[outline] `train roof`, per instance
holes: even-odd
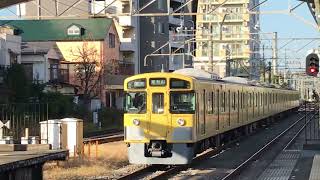
[[[182,75],[194,78],[195,79],[202,81],[207,81],[211,82],[213,81],[217,83],[236,84],[240,84],[250,86],[263,87],[277,89],[287,90],[291,90],[293,89],[288,89],[282,88],[279,86],[271,84],[263,83],[258,82],[254,80],[248,80],[247,78],[237,77],[232,76],[230,77],[220,78],[217,74],[213,73],[210,73],[200,69],[188,68],[183,68],[185,69],[180,69],[173,72],[173,73]]]

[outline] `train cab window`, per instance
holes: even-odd
[[[171,92],[170,97],[170,112],[174,114],[194,114],[195,112],[195,93],[191,92]]]
[[[128,89],[142,89],[146,88],[146,79],[138,79],[130,81],[129,81],[127,85],[128,87]]]
[[[170,88],[173,89],[189,89],[190,87],[190,82],[184,80],[172,78],[170,80]]]
[[[164,94],[162,93],[156,93],[152,94],[152,112],[155,114],[163,114],[164,112]]]
[[[126,93],[125,104],[125,111],[128,113],[137,114],[141,114],[146,113],[146,94],[143,92],[128,92],[130,93]]]

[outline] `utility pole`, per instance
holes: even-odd
[[[284,77],[284,83],[286,83],[287,77],[287,49],[284,49],[285,53],[285,58],[284,56],[285,64]]]
[[[266,82],[266,71],[265,56],[265,47],[263,44],[262,49],[263,53],[262,53],[263,67],[263,82]]]
[[[209,40],[209,51],[208,49],[209,53],[209,62],[208,71],[211,73],[213,73],[213,30],[211,22],[209,25],[210,25],[210,29]]]
[[[57,17],[59,12],[58,5],[58,1],[60,0],[55,0],[55,13]]]
[[[269,84],[271,84],[271,75],[272,73],[271,62],[268,62],[269,78],[268,76]]]
[[[274,76],[278,74],[278,66],[277,68],[278,60],[278,37],[277,32],[274,32],[273,35],[273,44],[272,42],[273,56],[272,60],[273,74]]]

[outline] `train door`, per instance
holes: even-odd
[[[256,99],[257,103],[256,101],[257,105],[256,103],[257,111],[257,117],[260,117],[261,113],[260,115],[261,111],[260,113],[261,109],[260,102],[260,97],[261,93],[259,91],[256,95]]]
[[[239,90],[238,89],[236,96],[236,102],[235,100],[236,104],[236,109],[237,113],[236,111],[237,117],[237,122],[239,125],[241,120],[240,115],[240,109],[241,111],[243,110],[239,107],[243,105],[240,104],[242,97],[242,92],[241,95]]]
[[[251,95],[248,90],[247,92],[246,90],[244,98],[246,99],[244,99],[245,103],[245,111],[244,109],[245,113],[245,121],[247,122],[249,119],[249,115],[250,109],[249,111],[250,107],[250,101]]]
[[[200,119],[200,108],[199,103],[200,105],[200,100],[199,96],[200,98],[200,94],[198,91],[196,94],[196,134],[198,135],[200,131],[200,127],[199,123]]]
[[[216,96],[215,101],[216,99],[215,104],[215,113],[216,119],[216,123],[215,127],[216,125],[216,130],[219,130],[220,128],[220,107],[219,109],[220,105],[220,91],[218,87],[216,90],[215,88],[215,98]]]
[[[263,93],[265,92],[261,93],[261,103],[262,109],[261,114],[263,117],[264,113],[264,107],[265,97],[265,93]]]
[[[232,110],[231,108],[232,94],[229,88],[227,95],[226,100],[227,105],[226,103],[227,111],[227,122],[228,120],[227,124],[229,128],[231,125],[231,114]]]
[[[207,91],[203,90],[201,98],[203,99],[201,99],[202,105],[201,103],[202,108],[200,109],[202,109],[200,117],[200,123],[201,133],[202,135],[205,134],[206,122],[206,92]]]
[[[225,88],[221,88],[220,99],[220,122],[219,122],[223,129],[225,128],[226,122],[225,123],[226,117],[226,95]]]
[[[157,137],[161,139],[166,138],[167,136],[169,122],[167,114],[168,114],[168,110],[167,103],[164,102],[168,102],[168,95],[162,92],[152,92],[151,103],[152,108],[151,110],[150,119],[149,130],[150,138]]]

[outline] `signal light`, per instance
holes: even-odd
[[[319,58],[317,54],[313,53],[309,54],[306,58],[306,74],[310,76],[314,76],[316,77],[319,71]]]
[[[317,72],[316,71],[316,69],[312,67],[311,69],[310,67],[310,72],[313,73]]]

